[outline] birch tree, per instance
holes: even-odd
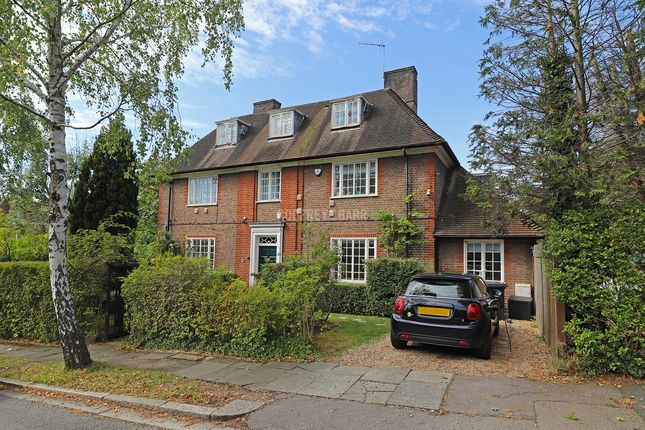
[[[137,118],[139,135],[138,150],[154,158],[182,147],[184,135],[177,118],[177,80],[184,72],[183,60],[196,52],[200,53],[204,62],[215,61],[222,67],[224,84],[228,87],[231,81],[233,40],[242,28],[241,0],[1,0],[0,5],[0,109],[17,108],[44,122],[48,141],[49,163],[48,169],[49,181],[49,263],[51,275],[51,289],[65,365],[69,369],[86,367],[91,361],[84,338],[76,319],[68,284],[66,251],[68,204],[66,130],[91,128],[124,109]],[[70,93],[82,100],[98,114],[96,124],[73,124],[73,111],[68,100]]]

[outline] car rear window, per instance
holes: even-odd
[[[471,296],[469,282],[465,280],[445,280],[418,279],[410,281],[405,294],[410,295],[457,298],[470,298]]]

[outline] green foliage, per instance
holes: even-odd
[[[545,251],[554,263],[551,273],[557,297],[566,302],[572,312],[572,318],[566,325],[566,331],[570,336],[575,349],[576,367],[590,375],[609,372],[615,372],[641,377],[645,376],[645,237],[643,207],[635,208],[598,208],[566,213],[561,222],[552,222],[548,229]]]
[[[412,275],[425,271],[425,267],[419,260],[413,259],[385,258],[375,258],[366,261],[367,269],[367,277],[366,290],[369,303],[370,315],[385,316],[390,314],[395,299],[398,295],[402,294]]]
[[[136,157],[133,146],[131,132],[125,127],[123,115],[117,115],[107,126],[103,127],[94,144],[92,153],[81,165],[79,178],[75,185],[70,204],[69,224],[71,233],[74,233],[82,229],[97,229],[103,220],[118,217],[119,223],[131,229],[136,227],[137,221],[136,215],[138,211],[138,189],[136,173]],[[122,229],[112,226],[109,231],[122,233]]]
[[[382,222],[381,231],[379,238],[380,243],[386,248],[390,257],[407,257],[408,251],[411,246],[423,243],[423,239],[419,239],[423,232],[423,229],[413,222],[411,218],[423,217],[422,213],[410,207],[414,200],[415,193],[411,193],[403,197],[404,202],[409,209],[407,215],[400,217],[392,213],[385,210],[379,210],[374,215],[375,219]]]
[[[44,262],[11,262],[9,263],[0,263],[0,338],[10,339],[14,338],[31,339],[41,341],[54,341],[58,339],[56,319],[51,298],[48,263]],[[104,280],[93,271],[70,267],[70,281],[72,296],[76,309],[76,314],[82,329],[89,336],[93,337],[96,312],[102,291],[100,282]]]
[[[306,278],[311,268],[301,267],[295,271],[286,271],[276,277],[271,287],[259,282],[251,287],[224,269],[210,270],[202,261],[178,256],[166,256],[154,259],[134,270],[126,279],[122,288],[123,297],[128,305],[127,318],[130,325],[131,335],[129,341],[134,344],[158,347],[195,348],[262,358],[281,357],[287,355],[305,357],[314,350],[305,333],[310,300],[307,294],[312,288],[314,277]]]
[[[374,308],[370,303],[368,298],[367,289],[365,284],[355,284],[335,283],[325,290],[319,298],[319,302],[318,307],[326,312],[347,314],[356,315],[370,315]]]

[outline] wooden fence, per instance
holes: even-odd
[[[543,256],[543,244],[540,242],[533,247],[534,265],[534,288],[536,315],[539,330],[552,353],[558,356],[563,356],[565,352],[565,337],[563,333],[563,329],[565,320],[565,310],[564,303],[554,297],[551,279],[547,275],[546,262]]]

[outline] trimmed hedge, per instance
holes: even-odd
[[[133,271],[125,280],[122,287],[122,293],[127,305],[126,318],[130,326],[130,343],[161,348],[191,348],[263,358],[270,358],[287,356],[306,357],[314,350],[307,335],[313,316],[312,295],[318,281],[318,275],[315,267],[305,266],[293,267],[275,274],[270,285],[261,280],[251,287],[231,273],[223,269],[210,270],[206,261],[178,256],[155,258]]]
[[[398,295],[402,294],[411,277],[426,270],[424,264],[418,260],[414,259],[386,258],[375,258],[366,261],[367,269],[367,276],[366,291],[369,304],[369,311],[368,315],[383,316],[390,315],[394,301]]]
[[[49,276],[48,262],[5,262],[0,264],[0,338],[9,339],[18,338],[42,341],[54,341],[58,339],[56,319],[52,301]],[[102,289],[95,281],[102,278],[101,271],[92,274],[70,267],[69,280],[76,312],[81,327],[87,336],[93,336],[95,327],[95,316]]]
[[[384,258],[375,258],[367,261],[367,284],[349,284],[337,283],[327,288],[321,299],[320,308],[329,312],[359,315],[382,316],[389,316],[396,297],[402,293],[412,276],[425,270],[425,266],[418,260],[414,259]]]
[[[372,310],[367,295],[367,290],[365,284],[346,284],[338,283],[328,287],[324,294],[319,307],[327,312],[357,315],[371,315]]]

